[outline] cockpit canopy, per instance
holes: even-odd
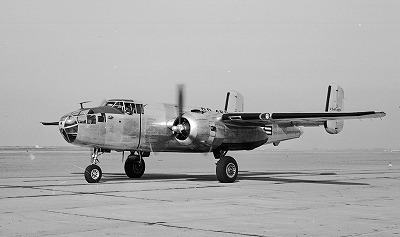
[[[96,115],[97,115],[99,122],[105,122],[105,114],[130,114],[128,115],[137,114],[144,114],[143,104],[139,102],[136,102],[132,100],[120,100],[114,99],[112,100],[108,100],[104,102],[101,106],[92,108],[86,108],[77,110],[73,112],[69,115],[64,116],[62,119],[63,122],[66,117],[72,116],[76,118],[78,124],[83,124],[85,123],[90,124],[96,124]]]
[[[113,100],[108,100],[101,106],[104,106],[114,108],[122,112],[123,113],[130,114],[144,114],[143,104],[137,101],[130,100],[126,100],[112,99]]]

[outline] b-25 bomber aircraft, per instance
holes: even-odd
[[[276,146],[282,141],[298,138],[304,133],[301,127],[323,126],[328,134],[338,134],[343,128],[345,119],[359,119],[384,117],[386,113],[372,111],[350,112],[343,112],[344,92],[339,85],[329,85],[325,108],[325,112],[287,113],[274,113],[264,112],[254,113],[244,112],[244,102],[243,97],[239,92],[231,91],[227,93],[224,110],[215,110],[199,107],[184,107],[183,92],[183,85],[178,85],[178,101],[176,105],[164,103],[158,104],[147,104],[136,100],[124,99],[113,99],[105,101],[101,106],[92,108],[83,108],[82,102],[80,109],[62,116],[59,122],[42,122],[43,125],[58,125],[60,133],[67,142],[75,145],[92,147],[92,164],[87,167],[84,174],[86,181],[90,183],[99,182],[102,176],[102,171],[98,164],[100,154],[114,150],[122,153],[123,159],[125,150],[130,152],[124,166],[126,175],[130,178],[139,178],[145,173],[145,163],[143,158],[149,157],[151,152],[170,152],[203,153],[211,152],[218,161],[216,165],[216,175],[218,180],[223,183],[230,183],[236,180],[238,173],[238,165],[234,158],[226,155],[228,151],[243,150],[251,150],[266,144],[272,144]]]

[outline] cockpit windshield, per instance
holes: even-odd
[[[123,111],[124,105],[124,103],[120,101],[109,101],[104,105],[107,106],[112,107],[118,109],[118,110]]]
[[[110,101],[106,101],[103,106],[108,106],[117,109],[122,112],[130,115],[135,114],[144,114],[143,104],[130,100],[108,100]]]

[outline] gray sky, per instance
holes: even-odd
[[[93,100],[89,105],[96,106],[106,98],[125,98],[138,99],[145,102],[175,102],[175,84],[185,83],[187,104],[199,105],[214,108],[223,108],[226,90],[232,89],[240,91],[245,96],[245,110],[250,112],[279,112],[324,111],[327,86],[331,82],[341,85],[345,91],[345,110],[383,110],[388,115],[382,120],[346,121],[344,131],[337,135],[328,135],[323,128],[305,128],[302,138],[282,143],[281,148],[362,148],[377,147],[400,148],[400,44],[400,1],[234,1],[230,0],[224,1],[131,1],[6,1],[0,0],[0,118],[0,145],[66,145],[56,127],[43,127],[39,121],[56,121],[64,114],[79,108],[79,101]]]

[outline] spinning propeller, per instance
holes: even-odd
[[[184,117],[183,118],[184,110],[183,112],[184,102],[184,85],[182,84],[178,84],[177,87],[177,94],[178,92],[177,101],[178,116],[175,120],[171,129],[173,133],[178,140],[184,140],[189,136],[190,132],[190,124],[188,120]]]

